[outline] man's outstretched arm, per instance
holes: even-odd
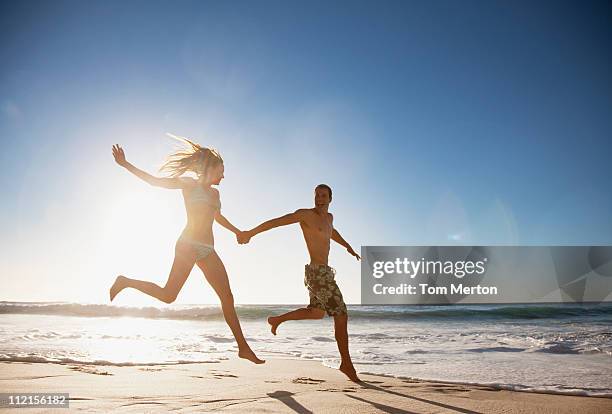
[[[267,221],[248,231],[243,232],[239,237],[238,240],[240,244],[248,243],[251,238],[256,235],[262,232],[278,227],[296,223],[302,219],[305,210],[300,209],[292,213],[287,214]]]
[[[332,234],[331,238],[336,242],[347,249],[348,253],[354,256],[358,260],[360,260],[360,256],[355,252],[348,242],[345,241],[337,230],[334,228],[332,232]]]

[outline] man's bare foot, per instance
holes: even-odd
[[[352,364],[346,364],[342,363],[339,368],[339,370],[345,374],[351,381],[357,382],[361,382]]]
[[[111,303],[115,297],[125,286],[125,282],[126,278],[125,277],[120,275],[116,279],[109,291],[110,299]]]
[[[276,331],[279,324],[280,326],[281,321],[279,321],[279,318],[274,316],[270,316],[267,320],[271,327],[271,331],[273,335],[276,335]]]
[[[241,358],[246,359],[256,364],[261,364],[265,363],[265,360],[263,360],[259,359],[251,349],[248,348],[243,350],[239,350],[238,355]]]

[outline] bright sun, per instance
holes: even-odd
[[[125,191],[113,197],[114,202],[109,204],[108,216],[104,227],[107,233],[107,253],[116,265],[112,268],[127,276],[164,284],[173,260],[173,246],[185,223],[185,213],[183,209],[180,192],[176,191],[157,191],[145,188],[134,191]],[[128,306],[161,306],[165,304],[136,291],[127,288],[113,301],[113,305]]]

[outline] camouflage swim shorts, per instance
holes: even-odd
[[[312,265],[308,264],[305,267],[305,272],[304,283],[307,288],[309,293],[310,301],[308,308],[318,308],[324,310],[330,316],[347,313],[347,309],[340,291],[334,279],[335,274],[335,270],[329,266],[321,264]]]

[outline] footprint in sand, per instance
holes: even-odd
[[[90,374],[101,375],[107,375],[111,376],[115,374],[113,374],[106,371],[101,371],[95,368],[96,367],[80,366],[73,366],[69,369],[76,371]]]
[[[231,374],[213,374],[214,377],[219,379],[228,378],[238,378],[238,376]]]
[[[327,389],[320,389],[316,391],[327,392],[340,392],[349,393],[356,392],[356,390],[351,388],[342,389],[331,388]]]
[[[228,371],[213,370],[209,372],[217,379],[228,378],[238,378],[238,376],[233,374],[228,373]]]
[[[43,376],[26,376],[20,377],[4,378],[0,378],[0,381],[6,381],[23,380],[27,380],[40,379],[57,377],[64,376],[68,376],[66,375],[47,375]]]
[[[450,393],[469,392],[469,389],[450,387],[431,387],[430,390],[436,392],[445,394]]]
[[[292,380],[292,383],[301,384],[319,384],[325,382],[325,380],[315,379],[314,379],[307,377],[299,377]]]

